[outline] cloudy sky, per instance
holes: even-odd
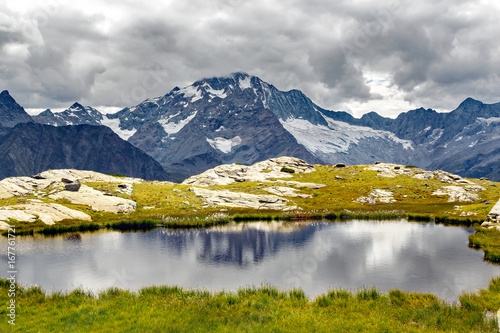
[[[16,100],[27,109],[65,108],[76,101],[106,110],[134,105],[149,97],[162,96],[176,86],[186,86],[199,79],[242,71],[255,75],[282,90],[299,89],[324,108],[349,111],[358,116],[372,110],[393,118],[400,112],[421,106],[449,112],[468,96],[490,103],[500,102],[500,6],[497,1],[439,0],[410,1],[318,0],[273,1],[263,0],[174,1],[90,0],[85,2],[62,0],[0,0],[0,90],[7,89]]]

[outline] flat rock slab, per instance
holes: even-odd
[[[53,180],[60,181],[64,178],[72,181],[87,182],[98,182],[121,183],[131,184],[138,183],[142,183],[144,180],[137,178],[123,177],[119,177],[108,175],[101,173],[93,171],[70,169],[58,169],[56,170],[51,170],[45,171],[36,175],[36,177],[40,177],[49,180]]]
[[[55,181],[46,179],[36,179],[29,177],[9,177],[11,178],[6,178],[0,181],[0,199],[8,198],[12,197],[17,196],[29,195],[35,193],[40,190],[43,190],[47,188],[51,185],[55,183]]]
[[[28,222],[35,222],[37,218],[34,214],[30,214],[22,210],[17,210],[11,207],[12,206],[6,206],[8,207],[3,207],[0,211],[0,221],[5,222],[9,222],[10,219],[19,221]]]
[[[373,189],[371,193],[367,196],[363,196],[355,200],[355,202],[360,203],[374,204],[379,203],[391,203],[396,202],[396,201],[393,196],[392,192],[380,189]]]
[[[292,210],[298,208],[295,206],[288,206],[288,200],[275,195],[257,195],[238,192],[233,192],[225,190],[221,191],[210,190],[202,188],[194,187],[193,186],[192,191],[196,196],[201,196],[208,203],[221,206],[245,208],[250,208],[260,210]]]
[[[91,217],[89,215],[77,210],[71,209],[62,205],[53,203],[49,203],[31,202],[31,203],[8,206],[3,207],[0,211],[0,221],[5,222],[9,222],[9,219],[14,219],[21,222],[35,222],[37,218],[47,225],[52,225],[59,221],[67,219],[76,219],[80,220],[91,221]]]
[[[470,192],[481,189],[477,188],[471,188],[471,190],[467,190],[466,188],[459,186],[445,186],[432,193],[432,195],[440,195],[449,196],[448,202],[473,202],[479,200],[479,195],[475,193]]]
[[[227,185],[236,182],[261,182],[273,178],[289,178],[293,175],[280,171],[284,167],[294,170],[297,173],[305,173],[315,171],[315,167],[300,159],[291,157],[279,157],[260,162],[249,166],[235,164],[221,165],[195,176],[190,177],[181,183],[185,185],[205,186],[220,185]]]
[[[281,183],[292,186],[300,187],[304,187],[312,189],[318,189],[326,186],[325,184],[311,183],[305,183],[296,181],[278,180],[277,180],[273,182]]]
[[[82,185],[78,192],[62,191],[49,196],[53,200],[64,199],[69,200],[71,203],[84,205],[92,207],[92,210],[116,213],[131,213],[135,211],[136,207],[136,202],[132,200],[122,198],[114,196],[110,196],[106,195],[102,192],[85,185]]]
[[[267,187],[262,189],[266,191],[279,196],[291,197],[306,198],[311,198],[312,196],[308,194],[298,193],[297,192],[298,190],[293,188],[282,186],[271,186],[273,187]]]
[[[465,179],[460,176],[447,172],[441,170],[435,171],[426,171],[419,168],[408,168],[402,165],[386,163],[377,163],[379,164],[370,165],[364,169],[379,172],[377,176],[382,177],[395,177],[399,175],[406,175],[417,179],[426,180],[437,179],[444,183],[455,184],[476,184]]]

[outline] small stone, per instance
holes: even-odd
[[[429,186],[428,183],[424,183],[422,186],[428,187]]]
[[[342,163],[338,163],[334,165],[336,166],[335,167],[341,168],[339,167],[345,167],[346,165]]]
[[[402,186],[400,185],[396,185],[397,188],[402,188]]]
[[[189,201],[184,201],[183,204],[186,205],[190,205]]]
[[[398,166],[395,166],[394,169],[396,170],[398,170],[402,167]]]
[[[178,189],[173,189],[173,192],[182,192]]]
[[[31,177],[31,178],[39,180],[45,179],[47,178],[40,175],[35,175]]]
[[[339,176],[335,176],[335,179],[340,180],[344,179],[343,178]]]
[[[126,189],[127,187],[127,185],[125,184],[120,184],[119,183],[118,188]]]
[[[374,164],[376,165],[382,163],[380,161],[376,161]]]
[[[73,181],[66,178],[61,178],[61,181],[64,183],[68,184],[72,184],[73,182]]]

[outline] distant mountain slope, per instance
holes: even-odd
[[[147,100],[134,107],[127,108],[108,117],[119,121],[119,128],[123,131],[134,132],[128,141],[142,149],[170,169],[178,170],[179,180],[222,163],[238,162],[248,164],[278,156],[294,156],[312,163],[371,163],[377,160],[406,161],[413,152],[411,143],[399,139],[392,133],[359,126],[355,127],[343,122],[333,121],[322,114],[319,107],[298,90],[283,92],[256,77],[243,73],[236,73],[229,76],[201,80],[184,88],[175,88],[165,96]]]
[[[86,124],[93,125],[100,125],[103,119],[103,115],[97,110],[93,108],[89,107],[85,107],[78,103],[74,103],[70,108],[65,110],[61,112],[55,113],[48,109],[37,115],[32,117],[34,121],[38,123],[51,125],[55,126],[76,125]]]
[[[17,124],[9,133],[0,139],[0,179],[11,176],[29,176],[50,169],[74,168],[84,170],[90,170],[110,174],[121,174],[125,176],[136,177],[152,180],[167,180],[171,178],[160,165],[152,158],[119,137],[107,127],[85,125],[57,127],[33,123]]]
[[[20,123],[31,122],[33,121],[30,115],[12,98],[7,90],[5,90],[0,93],[0,126],[4,128],[4,132],[7,132],[6,128],[11,128]]]
[[[326,110],[318,106],[299,90],[282,91],[256,77],[243,73],[234,73],[228,76],[203,79],[183,88],[176,87],[164,96],[149,99],[133,107],[127,107],[114,114],[103,115],[91,107],[84,107],[76,103],[70,109],[58,114],[47,111],[34,118],[40,122],[58,125],[87,123],[107,125],[120,136],[153,157],[171,172],[177,181],[220,164],[236,162],[250,164],[277,156],[294,156],[312,163],[334,164],[339,162],[351,164],[368,164],[379,161],[401,164],[411,164],[430,169],[440,168],[463,176],[488,177],[494,180],[500,180],[497,167],[500,163],[498,118],[500,120],[500,104],[485,104],[471,98],[466,99],[454,110],[448,113],[439,113],[431,109],[421,108],[402,113],[395,119],[382,117],[373,111],[357,119],[347,112]]]

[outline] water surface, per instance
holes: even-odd
[[[487,287],[489,279],[500,274],[500,267],[483,261],[483,252],[467,248],[468,237],[474,229],[459,227],[447,227],[430,223],[409,223],[403,220],[386,222],[365,221],[297,223],[265,222],[232,224],[216,228],[192,230],[176,230],[158,229],[147,232],[122,232],[108,231],[51,237],[38,236],[17,238],[17,253],[18,281],[25,285],[35,284],[50,292],[57,290],[65,291],[80,287],[96,292],[112,286],[133,290],[152,285],[177,285],[187,288],[201,288],[215,291],[230,290],[269,283],[282,289],[300,287],[312,298],[333,288],[357,289],[374,286],[383,291],[397,288],[408,291],[429,292],[455,302],[460,293]],[[0,240],[3,268],[7,266],[6,250],[7,242],[5,237]],[[0,272],[0,276],[7,277],[6,268]]]

